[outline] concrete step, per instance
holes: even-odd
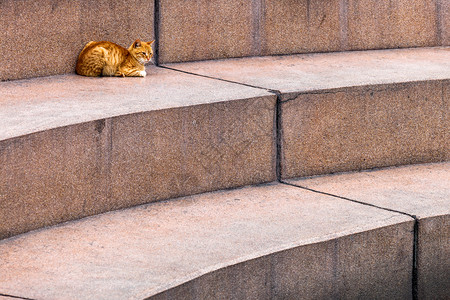
[[[279,116],[281,177],[286,178],[365,169],[395,165],[448,160],[450,156],[448,144],[450,123],[449,113],[450,89],[450,48],[434,48],[370,51],[235,59],[168,65],[175,69],[275,91],[279,94]]]
[[[448,282],[449,275],[448,255],[450,196],[450,163],[440,163],[296,180],[291,180],[286,184],[272,183],[175,199],[95,216],[32,232],[0,241],[0,295],[31,299],[307,299],[327,298],[409,299],[413,297],[443,299],[450,293]],[[418,221],[408,214],[418,215]],[[307,186],[309,190],[297,186]]]
[[[149,67],[146,78],[90,78],[68,75],[0,83],[0,183],[0,239],[35,229],[104,212],[159,200],[295,177],[404,164],[444,161],[450,157],[448,145],[450,73],[449,47],[439,48],[411,49],[239,59],[167,65],[163,68]]]
[[[441,164],[412,166],[382,170],[343,174],[330,176],[290,180],[286,181],[297,186],[332,194],[349,199],[355,199],[379,207],[404,212],[413,216],[417,219],[417,252],[418,299],[446,299],[450,293],[450,235],[450,162]]]
[[[31,3],[12,0],[0,1],[0,54],[2,61],[0,68],[0,80],[9,80],[74,72],[77,56],[87,42],[94,40],[108,40],[127,47],[138,38],[145,40],[157,39],[155,50],[161,63],[248,56],[394,48],[444,46],[450,46],[450,3],[446,0],[398,0],[382,1],[360,0],[321,0],[236,1],[216,0],[212,1],[192,0],[187,3],[176,0],[160,0],[154,1],[138,0],[109,2],[88,0],[64,1],[36,0]]]
[[[150,66],[147,78],[107,78],[95,79],[71,75],[1,83],[0,90],[0,186],[0,239],[9,236],[37,228],[112,210],[169,198],[275,180],[275,164],[274,121],[276,96],[263,90],[190,75]]]

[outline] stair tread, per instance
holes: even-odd
[[[0,294],[15,295],[31,298],[124,299],[141,299],[161,292],[213,271],[245,261],[304,245],[318,243],[383,227],[412,222],[412,218],[400,213],[388,211],[278,183],[260,185],[208,193],[171,200],[108,213],[43,229],[0,241]],[[357,200],[364,201],[367,194],[392,194],[395,199],[395,191],[402,190],[402,203],[409,201],[408,211],[420,214],[424,202],[435,204],[448,204],[450,192],[444,182],[428,187],[429,181],[421,179],[425,173],[444,174],[448,179],[449,163],[399,168],[348,175],[343,190],[336,190],[338,195],[349,189],[356,192],[350,196],[358,196]],[[335,176],[320,177],[320,183],[333,185],[336,181]],[[448,205],[443,210],[435,213],[448,213]],[[394,173],[396,180],[390,181]]]
[[[258,57],[230,59],[189,63],[168,64],[168,66],[184,71],[223,79],[279,91],[283,93],[301,93],[321,90],[360,86],[420,81],[450,79],[450,47],[434,47],[432,48],[415,48],[340,52]]]
[[[0,140],[28,134],[39,131],[123,115],[173,108],[265,96],[270,96],[268,92],[262,90],[186,74],[153,66],[147,66],[147,76],[143,78],[131,77],[122,78],[110,77],[93,78],[80,76],[72,74],[13,81],[0,83],[0,136]]]
[[[162,109],[266,96],[271,94],[263,89],[279,90],[283,93],[297,93],[352,86],[448,79],[450,78],[450,47],[364,51],[246,58],[186,63],[170,64],[169,67],[194,73],[256,86],[262,89],[191,75],[151,66],[147,67],[147,78],[87,78],[73,74],[4,82],[0,83],[0,140],[6,139],[54,128],[122,115]]]
[[[361,172],[337,174],[310,178],[290,179],[286,180],[287,182],[308,188],[334,194],[389,209],[395,210],[414,215],[420,219],[430,217],[450,214],[450,161],[436,164],[413,165],[390,168],[374,171],[370,170]]]

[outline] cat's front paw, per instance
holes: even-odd
[[[139,76],[141,77],[145,77],[146,75],[146,71],[145,70],[143,71],[139,71]]]

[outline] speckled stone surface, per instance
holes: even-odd
[[[392,1],[350,0],[334,0],[330,1],[316,0],[257,0],[245,1],[205,0],[187,1],[159,0],[159,45],[160,61],[164,63],[247,56],[338,51],[350,50],[449,45],[450,27],[449,23],[450,5],[447,0],[398,0]],[[154,36],[154,1],[137,0],[112,2],[104,0],[98,1],[88,0],[62,1],[38,0],[33,2],[6,0],[0,4],[0,41],[0,53],[4,59],[0,69],[0,81],[73,72],[78,54],[87,42],[93,40],[108,40],[127,47],[136,39],[151,40]]]
[[[420,82],[402,84],[382,85],[359,88],[349,88],[344,90],[300,95],[293,100],[282,103],[282,125],[283,131],[282,144],[283,154],[281,170],[283,178],[306,176],[387,166],[419,163],[445,161],[450,155],[447,136],[449,121],[442,118],[448,113],[450,96],[442,93],[444,86],[450,85],[450,80],[442,81]]]
[[[330,176],[309,178],[289,181],[294,184],[356,200],[386,208],[400,211],[414,215],[419,218],[418,233],[418,275],[419,299],[431,298],[444,299],[450,294],[449,280],[450,276],[450,250],[449,246],[450,236],[450,162],[443,163],[419,165],[356,173],[341,174]]]
[[[145,41],[150,41],[154,39],[154,1],[138,0],[121,0],[117,1],[99,0],[80,0],[80,10],[82,14],[80,20],[80,32],[83,44],[89,41],[93,40],[97,41],[106,40],[114,42],[127,48],[137,39]]]
[[[70,75],[0,83],[0,163],[0,237],[6,237],[33,229],[115,209],[172,197],[237,186],[275,180],[274,114],[276,97],[266,91],[149,66],[146,78],[92,78]]]
[[[274,56],[243,58],[198,62],[191,62],[172,64],[166,64],[170,67],[189,72],[237,82],[279,91],[283,94],[283,100],[290,99],[301,93],[355,86],[362,86],[446,79],[450,79],[450,47],[436,47],[432,48],[395,49],[387,50],[357,51],[334,53],[324,53],[278,56]]]
[[[258,36],[260,22],[258,12],[259,0],[248,1],[244,0],[233,1],[221,0],[199,0],[193,1],[161,0],[160,7],[160,62],[172,62],[211,59],[257,55],[260,43]]]
[[[423,0],[400,0],[390,1],[352,0],[313,1],[305,0],[276,0],[228,1],[219,0],[209,1],[183,1],[161,0],[161,63],[260,55],[286,54],[320,52],[408,47],[419,47],[445,45],[448,29],[446,18],[448,4],[439,2]]]
[[[385,1],[359,0],[347,0],[347,49],[357,50],[360,49],[375,49],[405,47],[422,47],[439,45],[437,24],[438,16],[436,12],[436,2],[425,0],[407,0]]]
[[[362,295],[393,299],[411,299],[412,232],[413,224],[412,218],[403,215],[374,208],[280,184],[264,185],[198,195],[101,215],[0,241],[0,293],[38,299],[143,299],[168,290],[154,299],[229,299],[233,298],[250,299],[290,298],[303,292],[306,298],[334,295],[338,297]]]
[[[154,38],[153,28],[154,18],[153,7],[154,1],[137,0],[125,1],[66,0],[58,1],[46,0],[24,1],[7,0],[0,3],[0,52],[2,59],[0,70],[0,80],[26,78],[67,73],[73,73],[78,55],[85,44],[92,40],[108,40],[127,47],[136,39],[150,40]]]
[[[220,189],[275,180],[275,145],[273,132],[274,124],[275,97],[271,96],[217,103],[120,117],[113,119],[111,163],[111,201],[117,205],[126,198],[125,206],[129,206],[132,198],[141,203],[162,199]]]
[[[152,65],[145,68],[148,75],[144,78],[113,78],[109,77],[95,78],[89,78],[72,74],[68,75],[4,82],[0,83],[0,96],[2,100],[0,104],[0,140],[7,139],[49,129],[146,111],[159,110],[218,102],[223,102],[246,98],[254,98],[273,95],[266,91],[189,75],[156,67]]]
[[[83,41],[80,40],[80,1],[53,1],[49,0],[23,1],[8,0],[0,2],[0,51],[2,58],[2,63],[0,69],[0,80],[24,78],[71,72],[75,65],[78,53],[82,48]]]
[[[450,115],[448,112],[449,102],[444,102],[444,105],[447,103],[447,111],[443,114],[442,119],[443,124],[448,128],[450,127]],[[444,85],[443,90],[444,99],[450,99],[450,84],[446,85]],[[450,131],[448,130],[447,129],[444,133],[445,142],[450,140]],[[446,155],[446,159],[447,161],[450,160],[450,151],[448,151]],[[443,145],[447,145],[448,148],[448,142]]]
[[[341,4],[341,0],[322,1],[298,0],[265,0],[263,6],[264,13],[261,18],[262,28],[262,53],[266,55],[337,51],[342,50],[343,30],[340,28],[346,24],[341,24],[341,17],[342,11]]]
[[[449,281],[450,275],[450,263],[448,258],[450,255],[450,215],[447,210],[447,214],[425,218],[421,219],[419,224],[418,263],[420,272],[418,278],[418,293],[419,299],[424,299],[434,297],[438,299],[446,299],[450,293],[450,285]],[[450,199],[450,193],[447,193],[447,199]],[[450,178],[447,175],[447,184]],[[447,200],[447,209],[450,204]]]
[[[438,26],[438,32],[440,39],[440,44],[443,45],[450,46],[450,2],[446,0],[437,0],[437,7],[439,15]]]
[[[98,209],[99,203],[106,203],[107,189],[106,157],[108,142],[106,132],[98,132],[98,125],[94,122],[55,129],[0,142],[0,239],[34,229],[59,223],[104,211],[106,208],[93,210],[92,206]]]
[[[287,180],[288,182],[353,199],[362,201],[383,207],[396,210],[415,215],[420,219],[430,217],[450,214],[450,162],[395,167],[370,171],[321,176],[301,179],[293,179]]]
[[[91,78],[69,75],[1,83],[0,92],[0,149],[4,165],[1,182],[9,192],[2,194],[5,218],[2,230],[3,237],[79,217],[156,200],[216,189],[275,180],[275,95],[264,90],[149,66],[146,78]],[[170,66],[201,74],[280,90],[282,94],[283,155],[282,176],[287,177],[366,168],[378,166],[450,159],[447,146],[449,119],[446,107],[450,88],[448,82],[448,48],[341,53],[270,58],[252,58],[223,61],[175,64]],[[82,170],[72,185],[64,179],[73,177],[67,153],[72,153],[74,168]],[[50,204],[61,199],[71,202],[68,209]],[[13,203],[27,203],[17,211]],[[35,213],[41,202],[47,207]],[[25,165],[37,170],[26,171]],[[66,137],[64,132],[69,132],[73,137]],[[59,148],[51,151],[49,145]],[[361,124],[367,125],[363,131]]]

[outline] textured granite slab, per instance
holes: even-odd
[[[450,292],[449,280],[450,276],[450,228],[450,162],[445,163],[418,165],[355,173],[341,174],[329,176],[287,181],[293,184],[355,200],[385,208],[400,211],[416,216],[418,220],[417,239],[418,295],[419,299],[428,298],[446,299]]]
[[[0,83],[0,205],[0,237],[6,237],[30,230],[116,209],[169,198],[275,180],[275,151],[274,124],[276,96],[263,90],[158,68],[149,66],[146,78],[90,78],[68,75]]]
[[[301,293],[307,298],[334,295],[338,297],[362,295],[392,298],[411,298],[413,219],[407,216],[279,184],[267,184],[176,199],[96,216],[0,241],[0,293],[36,299],[142,299],[159,294],[155,299],[196,299],[229,298],[253,299],[290,298]]]
[[[450,47],[437,47],[435,48],[422,48],[347,52],[258,57],[174,64],[168,64],[170,67],[198,74],[205,75],[279,91],[283,94],[283,100],[291,99],[299,93],[303,93],[347,87],[397,83],[419,81],[450,79]]]
[[[404,212],[416,216],[421,219],[430,217],[450,214],[450,162],[444,162],[442,163],[415,165],[389,168],[379,170],[340,174],[299,179],[295,179],[285,180],[288,182],[349,198],[366,202],[375,205]]]
[[[90,0],[69,0],[57,1],[47,0],[23,1],[7,0],[0,3],[0,54],[2,58],[2,64],[0,68],[0,81],[70,73],[74,73],[76,60],[84,45],[90,41],[100,41],[105,40],[113,42],[127,48],[137,39],[150,40],[154,39],[154,2],[143,0],[120,0],[112,2],[103,0],[94,1]]]

